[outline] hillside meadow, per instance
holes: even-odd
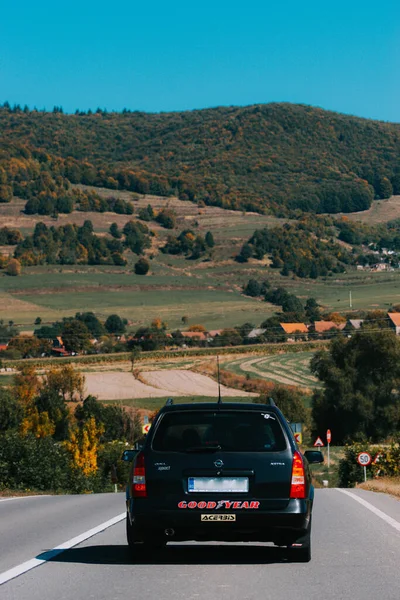
[[[282,286],[305,301],[308,297],[315,297],[324,308],[341,312],[350,312],[349,295],[351,291],[353,310],[381,308],[386,311],[389,306],[400,302],[400,272],[366,273],[353,271],[335,277],[315,280],[306,280],[281,277],[278,273],[269,271],[267,277],[263,266],[255,264],[243,266],[231,261],[221,264],[217,262],[191,264],[187,267],[187,261],[174,257],[174,267],[164,262],[170,258],[163,255],[161,260],[153,259],[151,273],[144,277],[118,267],[101,267],[79,266],[75,268],[43,266],[25,267],[19,277],[0,276],[0,318],[13,321],[24,328],[32,328],[35,318],[40,317],[45,323],[83,311],[93,311],[101,318],[116,313],[129,320],[134,327],[150,323],[155,318],[161,318],[173,329],[183,326],[182,317],[187,315],[189,324],[200,323],[210,330],[238,325],[248,322],[258,325],[275,312],[276,307],[259,299],[247,297],[241,294],[242,286],[252,277],[261,280],[268,278],[272,286]]]

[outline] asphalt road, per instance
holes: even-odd
[[[317,490],[313,518],[313,558],[309,564],[288,563],[279,549],[261,544],[168,544],[166,551],[153,559],[133,561],[126,549],[125,524],[123,519],[76,545],[68,550],[51,552],[56,547],[116,517],[124,518],[124,494],[23,498],[0,502],[0,579],[13,568],[40,555],[45,559],[38,566],[0,585],[0,600],[118,600],[124,598],[146,600],[215,600],[287,600],[400,600],[400,501],[381,494],[351,490],[350,495],[333,489]]]

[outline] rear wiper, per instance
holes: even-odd
[[[219,445],[215,445],[211,446],[197,446],[189,447],[184,450],[184,452],[191,453],[215,452],[221,450],[221,446]]]

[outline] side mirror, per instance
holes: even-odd
[[[128,449],[126,450],[124,450],[122,455],[121,458],[122,461],[128,462],[132,461],[137,453],[137,451],[136,450]]]
[[[304,456],[307,460],[309,464],[314,464],[323,463],[324,461],[324,457],[321,451],[315,450],[309,450],[304,453]]]

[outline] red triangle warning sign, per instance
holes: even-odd
[[[321,438],[319,436],[314,443],[314,447],[323,447],[324,445],[324,444]]]

